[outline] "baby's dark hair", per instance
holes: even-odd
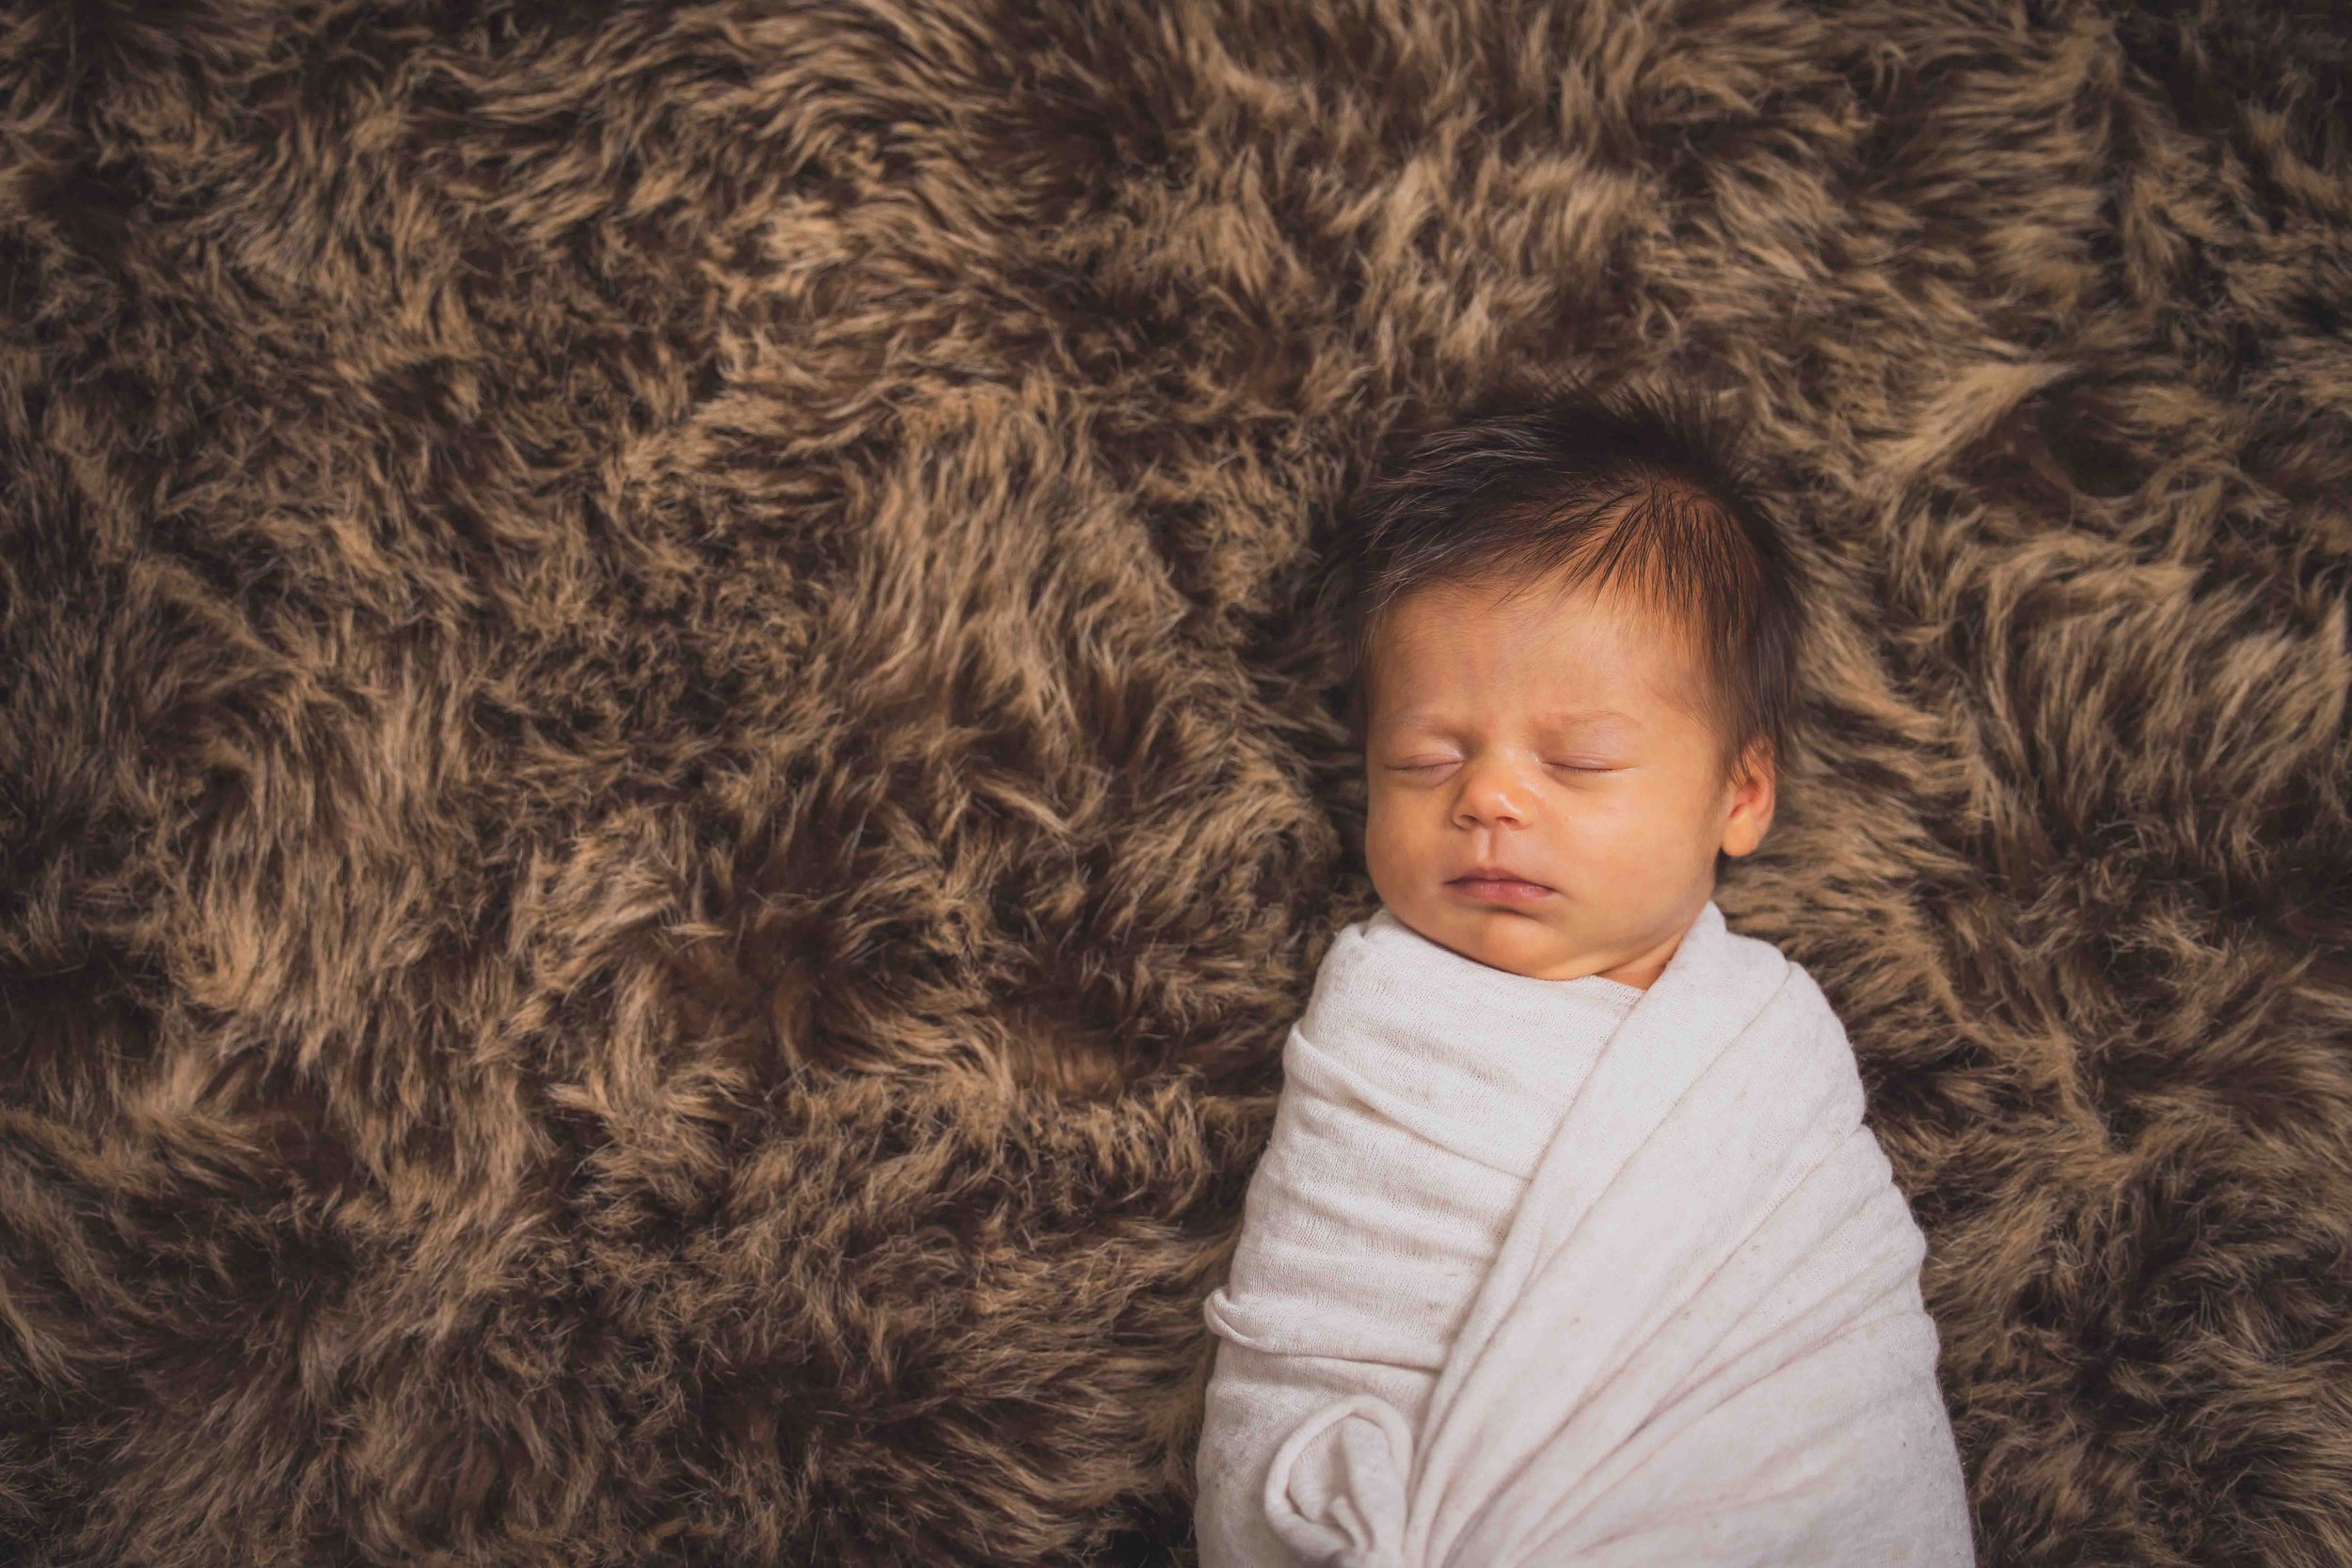
[[[1334,609],[1343,623],[1351,730],[1359,745],[1368,737],[1370,658],[1387,614],[1406,594],[1439,582],[1511,578],[1510,594],[1558,574],[1562,587],[1622,588],[1688,630],[1709,681],[1697,705],[1718,733],[1724,775],[1738,777],[1755,750],[1785,768],[1799,714],[1797,651],[1804,627],[1799,567],[1752,493],[1731,423],[1683,394],[1622,390],[1605,397],[1579,388],[1484,413],[1425,436],[1361,496]]]

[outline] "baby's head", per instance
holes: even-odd
[[[1599,974],[1646,988],[1714,892],[1718,854],[1746,855],[1766,833],[1795,718],[1801,609],[1793,562],[1736,473],[1722,424],[1670,398],[1572,396],[1447,430],[1424,441],[1368,496],[1348,616],[1355,733],[1366,751],[1368,872],[1383,904],[1412,928],[1457,953],[1513,973],[1551,980]],[[1480,869],[1508,872],[1523,883],[1467,881]]]

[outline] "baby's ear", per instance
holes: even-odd
[[[1736,857],[1751,853],[1762,841],[1770,826],[1776,804],[1776,768],[1769,743],[1759,741],[1749,748],[1742,755],[1729,781],[1729,808],[1724,829],[1722,851]]]

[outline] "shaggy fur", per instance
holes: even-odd
[[[1807,964],[1849,1024],[1884,1144],[1931,1242],[1926,1286],[1988,1563],[2323,1563],[2352,1560],[2352,245],[2346,38],[2316,12],[2006,0],[856,0],[688,7],[4,0],[0,39],[0,1558],[44,1565],[1179,1562],[1214,1287],[1272,1116],[1279,1043],[1336,927],[1367,911],[1360,777],[1334,716],[1330,640],[1298,606],[1351,492],[1401,435],[1544,369],[1712,388],[1755,421],[1768,488],[1825,594],[1807,663],[1813,732],[1769,844],[1722,889],[1729,917]]]

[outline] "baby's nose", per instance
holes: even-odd
[[[1473,765],[1466,777],[1457,802],[1457,816],[1479,822],[1506,821],[1523,824],[1532,793],[1525,782],[1509,768],[1497,765]]]

